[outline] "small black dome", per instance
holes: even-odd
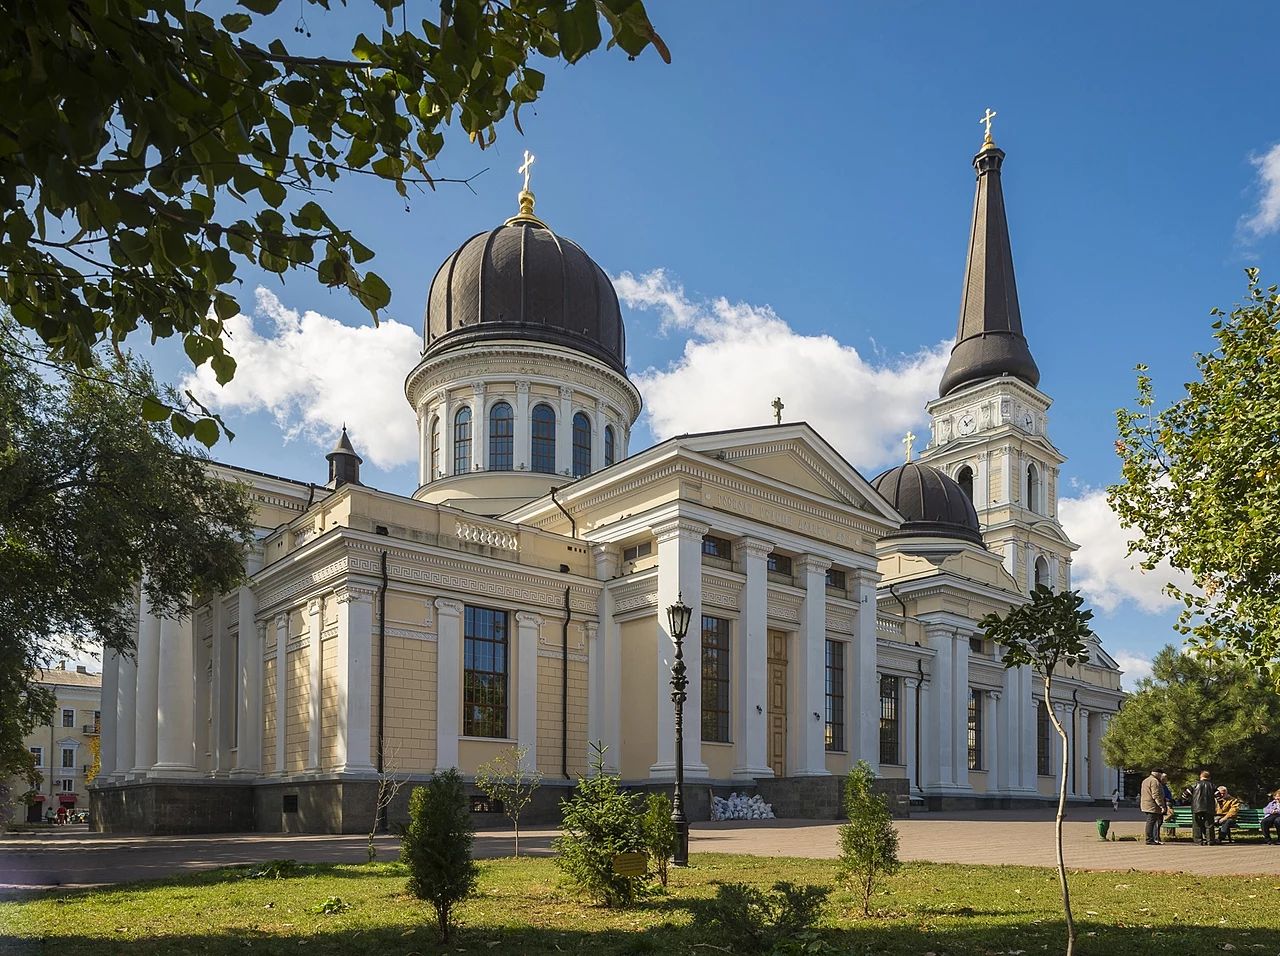
[[[949,537],[983,545],[979,522],[973,503],[957,483],[941,471],[927,464],[909,462],[882,473],[871,482],[873,486],[906,520],[897,535],[913,536]]]
[[[496,339],[523,339],[559,345],[581,351],[625,375],[625,335],[616,292],[604,271],[575,243],[557,235],[534,217],[517,216],[498,228],[473,236],[443,262],[432,283],[427,304],[424,333],[426,357]]]

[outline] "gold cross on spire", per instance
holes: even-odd
[[[530,171],[537,157],[525,149],[523,163],[517,168],[517,172],[523,175],[523,186],[518,196],[519,204],[519,213],[507,221],[507,225],[518,222],[527,222],[535,224],[543,224],[534,214],[535,197],[529,187],[530,183]]]
[[[778,395],[771,404],[775,414],[775,424],[781,424],[782,420],[782,411],[785,406],[780,397]]]
[[[909,430],[906,434],[902,443],[905,448],[906,462],[912,462],[913,446],[917,436]]]
[[[984,145],[989,144],[995,145],[991,134],[992,120],[999,114],[988,107],[985,112],[985,115],[978,121],[985,124],[985,130]]]

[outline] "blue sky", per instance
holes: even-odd
[[[382,183],[356,179],[340,183],[323,204],[377,253],[373,266],[392,286],[391,323],[375,332],[354,302],[299,275],[282,282],[247,271],[240,297],[258,340],[241,335],[243,381],[219,400],[238,438],[214,451],[222,460],[292,477],[324,480],[323,454],[344,419],[366,457],[369,482],[407,495],[416,483],[416,465],[404,462],[396,392],[407,371],[430,280],[441,260],[469,236],[514,214],[521,152],[533,150],[538,213],[623,280],[632,373],[640,375],[653,418],[643,418],[632,448],[676,430],[707,428],[771,417],[764,394],[783,393],[788,418],[835,422],[833,439],[868,477],[896,461],[902,431],[921,431],[942,342],[954,335],[983,109],[994,107],[1024,323],[1052,408],[1051,437],[1068,458],[1062,493],[1078,499],[1071,533],[1087,547],[1076,562],[1106,647],[1137,660],[1176,637],[1150,583],[1133,583],[1093,491],[1116,479],[1114,410],[1132,399],[1134,363],[1150,364],[1164,397],[1192,374],[1192,353],[1210,344],[1208,310],[1238,300],[1249,264],[1274,282],[1280,243],[1280,150],[1263,162],[1280,138],[1268,42],[1280,31],[1280,4],[1076,3],[1068,6],[1003,2],[678,3],[649,0],[650,15],[672,50],[673,63],[601,51],[574,67],[549,66],[546,95],[522,117],[524,137],[506,123],[496,146],[483,152],[455,135],[437,165],[440,175],[466,176],[487,168],[470,191],[447,184],[406,204]],[[308,11],[309,41],[280,26],[296,52],[333,52],[361,14]],[[160,373],[176,381],[188,373],[179,350],[164,344],[149,352]],[[805,371],[814,355],[849,373],[819,387]],[[766,342],[777,366],[738,367],[752,341]],[[253,311],[259,283],[276,298]],[[289,326],[288,310],[318,313]],[[1268,167],[1276,190],[1266,206]]]

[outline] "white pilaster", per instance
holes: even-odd
[[[1077,708],[1076,727],[1077,742],[1075,751],[1077,763],[1075,777],[1077,795],[1082,799],[1089,800],[1093,798],[1091,786],[1093,755],[1090,727],[1090,712],[1083,708]]]
[[[1051,726],[1050,735],[1052,746],[1052,758],[1051,771],[1055,785],[1055,794],[1062,788],[1062,763],[1064,744],[1056,729]],[[1054,702],[1053,706],[1055,715],[1058,721],[1068,733],[1067,743],[1069,747],[1070,737],[1068,723],[1067,704],[1060,702]],[[1068,775],[1071,768],[1068,766]]]
[[[444,770],[457,767],[459,760],[458,740],[460,727],[463,635],[462,630],[463,604],[456,600],[441,598],[435,601],[437,625],[437,742],[436,770]]]
[[[955,780],[957,787],[969,788],[968,765],[968,704],[970,684],[969,677],[969,639],[967,633],[959,633],[953,639],[953,667],[952,674],[953,684],[952,699],[954,708],[950,724],[953,736]]]
[[[858,570],[854,599],[859,602],[857,608],[857,634],[853,647],[856,657],[854,693],[854,725],[856,736],[855,759],[865,760],[876,773],[879,767],[879,724],[880,710],[879,687],[877,675],[877,584],[880,576],[874,571]]]
[[[116,714],[115,725],[116,729],[114,780],[123,781],[134,767],[136,759],[137,685],[138,671],[136,658],[121,656],[119,663],[118,692],[114,705]]]
[[[143,590],[140,603],[140,618],[137,648],[136,708],[130,716],[135,722],[135,753],[132,766],[133,774],[146,775],[157,761],[157,705],[160,658],[160,642],[161,624],[153,609],[145,591]]]
[[[901,716],[900,729],[900,739],[902,758],[906,771],[909,792],[918,792],[917,782],[918,778],[917,767],[918,755],[916,749],[916,725],[917,717],[916,694],[921,682],[919,678],[909,677],[902,680],[903,688],[899,712]]]
[[[1001,729],[1000,712],[1001,693],[996,691],[983,693],[983,712],[984,730],[983,750],[984,764],[987,774],[987,793],[1001,793],[1004,775],[1003,763],[1006,759],[1005,753],[1007,749]]]
[[[450,393],[447,389],[442,389],[440,396],[439,412],[441,420],[441,450],[439,470],[445,474],[433,476],[433,480],[445,476],[454,475],[454,431],[455,425],[453,417],[455,410]]]
[[[559,392],[560,396],[559,409],[557,413],[556,428],[555,466],[557,474],[564,475],[571,472],[572,460],[572,428],[573,406],[573,388],[569,386],[561,386]]]
[[[735,729],[735,763],[732,773],[734,778],[747,780],[774,775],[768,760],[768,705],[767,572],[766,559],[774,545],[761,539],[744,537],[736,545],[739,562],[747,578],[739,596],[739,612],[737,665],[735,669],[737,719]]]
[[[488,419],[485,406],[485,383],[478,382],[473,385],[472,418],[472,471],[483,471],[487,466],[488,442]]]
[[[322,677],[323,664],[321,639],[323,616],[323,601],[319,598],[313,598],[308,602],[307,609],[308,615],[309,665],[308,747],[307,770],[316,771],[320,768]]]
[[[519,612],[515,615],[517,627],[518,682],[516,726],[518,747],[527,750],[526,765],[531,768],[537,768],[537,730],[538,646],[542,621],[542,615],[528,612]]]
[[[604,467],[604,430],[606,422],[605,409],[605,403],[603,399],[597,399],[591,414],[592,425],[591,446],[592,452],[591,471],[597,471]]]
[[[1023,766],[1023,788],[1029,792],[1038,793],[1037,746],[1037,713],[1033,691],[1034,674],[1030,666],[1024,665],[1016,669],[1019,676],[1020,691],[1019,696],[1022,719],[1022,750],[1026,757]]]
[[[232,734],[234,698],[234,649],[228,640],[226,615],[223,594],[217,594],[212,598],[211,696],[209,732],[210,740],[211,770],[214,776],[222,777],[229,773],[233,763],[231,750],[235,743]]]
[[[956,755],[954,751],[954,735],[951,731],[956,711],[954,704],[954,684],[952,679],[954,638],[950,628],[926,625],[926,638],[935,652],[927,696],[929,715],[924,734],[927,741],[929,754],[933,759],[924,763],[926,788],[954,788],[956,784]]]
[[[196,773],[194,758],[194,718],[195,688],[193,619],[189,613],[177,618],[164,617],[160,623],[160,660],[157,696],[157,760],[151,772],[154,776],[184,776]]]
[[[261,753],[262,727],[261,701],[263,693],[262,678],[262,662],[265,639],[265,626],[256,622],[257,603],[250,584],[244,584],[238,590],[237,681],[235,733],[236,753],[234,776],[256,776],[261,770]],[[261,569],[262,553],[254,547],[246,558],[246,572],[251,576]]]
[[[276,744],[275,749],[275,773],[284,775],[286,767],[286,738],[288,675],[288,617],[281,613],[275,619],[276,661],[275,729]]]
[[[425,485],[429,479],[430,459],[429,438],[429,421],[430,417],[426,410],[426,406],[419,408],[417,418],[419,441],[419,485]]]
[[[794,566],[804,581],[805,595],[802,604],[792,700],[788,720],[789,745],[792,753],[788,762],[793,776],[822,776],[830,774],[825,765],[825,671],[826,605],[825,573],[832,562],[807,554],[796,561]],[[858,666],[862,667],[861,640],[857,645],[859,656]],[[875,678],[873,638],[871,676]],[[878,747],[872,767],[878,770]],[[859,673],[858,687],[860,694],[863,674]],[[859,723],[855,720],[855,727],[861,736]]]
[[[107,782],[115,772],[117,755],[117,736],[116,727],[120,671],[120,657],[114,650],[105,650],[104,654],[101,693],[99,735],[99,771],[95,780]]]
[[[340,703],[338,707],[335,763],[337,771],[344,774],[371,774],[376,772],[371,760],[373,623],[372,590],[346,586],[336,589],[338,629],[335,646],[337,695]]]
[[[596,579],[604,583],[600,591],[597,610],[599,623],[596,664],[589,678],[599,682],[596,696],[598,721],[594,739],[604,745],[604,767],[607,772],[617,773],[621,763],[620,742],[621,712],[621,654],[620,629],[614,618],[615,600],[611,584],[619,569],[620,555],[615,545],[597,545],[592,548]]]
[[[531,463],[531,426],[529,414],[530,402],[530,381],[517,381],[516,386],[516,399],[514,411],[513,454],[513,469],[518,470],[529,470]]]
[[[583,622],[585,648],[587,659],[586,663],[587,681],[587,733],[588,751],[591,742],[599,740],[601,736],[601,711],[600,692],[601,680],[598,672],[600,661],[599,636],[599,624],[594,621]]]
[[[674,706],[670,697],[675,645],[669,626],[666,609],[681,599],[691,610],[689,631],[683,643],[683,654],[688,676],[687,697],[684,706],[684,768],[686,777],[707,776],[708,770],[701,758],[701,649],[702,587],[701,542],[709,527],[682,517],[652,528],[658,550],[657,667],[657,761],[651,768],[651,776],[668,777],[674,774],[675,760]]]

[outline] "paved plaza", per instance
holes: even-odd
[[[0,838],[0,893],[11,895],[50,889],[97,886],[280,858],[309,862],[364,862],[366,838],[359,836],[245,834],[161,837],[93,834],[79,827]],[[1254,837],[1226,847],[1201,847],[1184,840],[1149,847],[1138,841],[1099,841],[1094,818],[1104,815],[1113,820],[1113,834],[1141,837],[1142,820],[1134,810],[1123,810],[1118,814],[1091,808],[1071,810],[1064,832],[1064,854],[1072,869],[1168,871],[1202,875],[1235,874],[1280,874],[1280,846],[1264,846]],[[1043,866],[1055,866],[1052,812],[1041,811],[922,814],[899,822],[901,859],[922,861]],[[694,824],[690,852],[716,852],[834,859],[838,851],[838,822],[781,820]],[[507,830],[487,830],[476,833],[476,856],[483,858],[511,855],[513,838]],[[521,833],[521,852],[549,855],[555,829],[536,829]],[[397,839],[389,836],[377,838],[379,859],[393,859],[398,851]]]

